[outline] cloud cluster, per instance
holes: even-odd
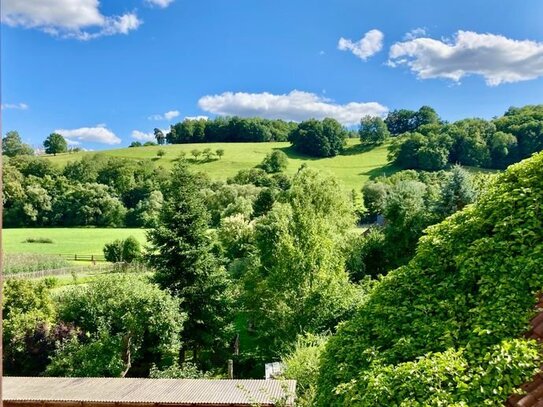
[[[7,103],[5,104],[1,104],[1,110],[10,110],[8,109],[17,110],[26,110],[30,107],[25,103]]]
[[[11,26],[20,26],[26,28],[36,28],[52,35],[68,38],[73,38],[81,40],[88,40],[104,36],[119,34],[126,34],[138,28],[142,23],[136,14],[132,12],[117,16],[105,16],[99,11],[99,0],[2,0],[1,21]]]
[[[136,140],[142,142],[155,141],[155,137],[154,132],[144,132],[137,130],[133,130],[131,134],[131,137]],[[169,132],[169,129],[160,129],[165,135]]]
[[[352,40],[341,37],[338,43],[338,49],[344,51],[349,51],[359,58],[365,60],[382,50],[384,35],[381,31],[374,29],[367,32],[359,41],[353,42]]]
[[[175,0],[146,0],[146,3],[152,6],[156,6],[161,8],[165,8],[169,6]]]
[[[430,38],[416,38],[395,44],[391,47],[389,55],[389,66],[406,65],[421,79],[438,78],[444,78],[459,82],[464,76],[479,75],[483,77],[488,85],[492,86],[534,79],[543,76],[543,43],[526,40],[522,41],[510,39],[500,35],[484,34],[468,31],[458,31],[452,40],[438,40]]]
[[[203,96],[198,103],[199,107],[205,111],[219,115],[235,115],[243,117],[261,117],[273,119],[281,119],[295,121],[301,121],[311,118],[322,119],[326,117],[334,118],[344,125],[353,125],[359,122],[362,117],[367,115],[376,116],[383,116],[389,109],[376,102],[363,103],[353,102],[346,104],[338,104],[313,93],[294,90],[287,94],[255,93],[246,93],[240,92],[236,93],[228,92],[222,94]]]
[[[113,132],[103,125],[98,125],[94,127],[85,127],[74,129],[58,129],[54,131],[60,134],[68,140],[73,145],[83,142],[92,142],[110,145],[121,144],[121,139],[114,134]]]
[[[172,111],[168,111],[163,114],[156,114],[149,116],[149,120],[161,121],[164,120],[170,121],[175,118],[180,116],[180,112],[177,110],[170,110]]]

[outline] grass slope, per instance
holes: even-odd
[[[137,229],[123,228],[117,229],[95,228],[23,228],[19,229],[3,229],[3,247],[6,254],[24,253],[53,254],[84,254],[88,255],[93,254],[97,255],[102,253],[104,244],[112,241],[118,239],[126,238],[131,235],[138,239],[143,245],[146,241],[144,229]],[[53,243],[23,243],[27,238],[48,238],[53,240]]]
[[[239,170],[253,167],[261,162],[266,155],[276,149],[284,151],[289,157],[289,166],[286,173],[293,174],[304,163],[316,169],[330,172],[343,182],[347,188],[359,190],[368,179],[374,176],[393,173],[397,170],[389,164],[387,157],[387,145],[369,149],[362,148],[358,139],[349,139],[344,154],[336,157],[319,159],[301,155],[295,152],[288,142],[280,143],[221,143],[185,144],[118,149],[101,151],[100,154],[131,159],[149,159],[169,169],[177,160],[181,151],[185,151],[187,158],[191,159],[191,150],[209,148],[213,151],[220,149],[225,149],[225,155],[222,159],[209,162],[192,162],[193,169],[207,173],[213,179],[225,179],[236,174]],[[62,154],[48,158],[60,166],[89,154],[97,154],[93,152],[82,152],[73,154]],[[166,155],[158,160],[157,153],[161,149],[166,151]]]

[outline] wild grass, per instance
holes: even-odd
[[[45,270],[51,270],[58,269],[70,266],[70,263],[58,255],[51,255],[39,254],[33,253],[35,254],[5,254],[3,258],[3,272],[6,274],[13,274],[26,273]]]

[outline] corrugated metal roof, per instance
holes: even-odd
[[[194,379],[150,379],[128,378],[65,378],[33,377],[4,377],[4,389],[3,400],[8,401],[42,401],[65,402],[143,403],[184,404],[191,405],[196,404],[219,405],[272,405],[280,400],[292,405],[294,398],[296,381],[260,380],[216,380]]]

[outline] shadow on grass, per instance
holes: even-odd
[[[397,167],[392,164],[387,164],[387,165],[364,172],[361,172],[357,175],[367,176],[372,180],[378,177],[383,176],[389,176],[401,170]]]
[[[372,150],[377,147],[379,147],[379,145],[367,144],[357,144],[352,146],[351,146],[344,149],[341,155],[348,156],[361,154]]]
[[[303,154],[296,151],[293,146],[290,146],[286,147],[281,147],[273,148],[273,150],[277,150],[281,151],[285,153],[289,159],[300,159],[308,161],[314,161],[330,157],[316,157]]]

